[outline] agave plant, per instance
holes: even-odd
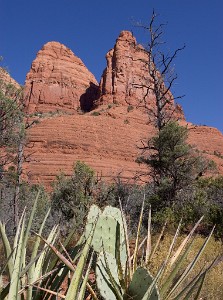
[[[92,240],[93,249],[98,253],[96,269],[96,280],[98,289],[102,297],[109,300],[122,299],[150,300],[157,299],[191,299],[198,299],[207,272],[216,261],[199,273],[188,283],[189,276],[194,268],[206,246],[213,232],[213,228],[203,245],[187,266],[183,268],[184,263],[193,243],[193,236],[196,229],[202,220],[202,217],[175,251],[176,240],[179,236],[181,224],[179,224],[172,242],[170,246],[166,257],[155,276],[152,276],[149,270],[150,264],[158,247],[160,246],[161,240],[165,225],[155,245],[151,245],[151,209],[149,210],[148,223],[148,233],[141,243],[139,243],[144,209],[144,200],[139,220],[134,252],[132,256],[130,253],[129,240],[126,220],[120,204],[120,210],[109,206],[105,208],[103,212],[96,206],[92,206],[88,215],[85,235],[87,238],[95,225],[94,234]],[[145,248],[144,255],[139,258],[140,248]],[[96,217],[97,222],[95,227]]]
[[[5,229],[5,225],[0,222],[0,231],[2,240],[4,245],[5,253],[7,260],[7,268],[8,284],[4,286],[2,280],[2,273],[0,277],[0,299],[17,300],[23,299],[30,300],[48,299],[54,297],[66,298],[67,300],[76,299],[83,300],[87,287],[92,295],[93,299],[97,299],[96,295],[87,281],[92,261],[92,256],[89,262],[84,276],[84,268],[87,263],[87,259],[91,244],[93,233],[90,234],[85,244],[82,237],[72,250],[71,255],[66,252],[65,247],[70,240],[74,232],[69,235],[63,245],[58,249],[54,246],[58,232],[58,226],[54,226],[46,240],[42,237],[42,233],[49,211],[47,213],[39,231],[36,235],[36,238],[29,263],[27,263],[26,249],[29,237],[31,233],[31,227],[37,204],[39,193],[38,193],[35,201],[33,207],[27,226],[25,226],[26,217],[25,210],[20,219],[12,248],[10,244]],[[74,273],[70,285],[68,286],[66,296],[58,292],[60,287],[64,280],[68,275],[71,270]],[[40,243],[41,239],[44,243],[44,247],[40,250]],[[66,255],[62,254],[64,251]]]

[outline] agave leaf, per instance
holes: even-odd
[[[75,269],[71,262],[62,254],[61,253],[56,247],[47,240],[43,238],[43,237],[36,233],[36,235],[42,239],[56,255],[68,268],[74,272],[75,270]]]
[[[147,266],[149,259],[149,258],[151,254],[151,206],[150,204],[149,211],[148,221],[147,236],[147,242],[146,251],[146,255],[145,262]]]
[[[159,277],[163,277],[165,273],[166,269],[168,265],[169,259],[173,250],[175,244],[180,231],[181,223],[182,222],[180,222],[177,229],[171,244],[168,251],[166,258],[164,262],[164,266],[162,270],[161,276]]]
[[[159,236],[156,243],[154,248],[152,252],[151,253],[151,254],[148,259],[147,264],[149,264],[149,263],[156,252],[156,251],[158,248],[162,237],[165,229],[167,225],[167,222],[165,222],[165,224],[163,226]]]
[[[180,257],[175,266],[166,280],[163,284],[160,292],[161,296],[164,296],[170,287],[172,283],[173,282],[175,277],[180,269],[181,266],[183,262],[190,250],[193,244],[193,240],[187,247],[184,252],[182,256]]]
[[[0,294],[3,289],[4,285],[3,284],[3,279],[1,274],[0,277]]]
[[[10,284],[9,282],[3,289],[2,287],[2,290],[0,292],[0,299],[2,300],[6,298],[9,292]]]
[[[32,210],[30,215],[29,218],[29,219],[26,230],[25,229],[24,240],[24,245],[26,246],[28,239],[30,233],[33,220],[37,205],[40,192],[40,190],[38,190],[35,200],[33,204]]]
[[[20,288],[20,275],[22,259],[22,255],[24,244],[23,245],[24,240],[25,224],[25,214],[24,212],[22,216],[20,219],[19,224],[17,230],[18,235],[17,244],[18,242],[17,249],[14,264],[13,269],[9,291],[8,299],[13,300],[20,300],[22,296],[18,295],[18,292]]]
[[[189,274],[193,269],[197,262],[204,250],[212,235],[215,227],[213,227],[213,228],[200,249],[194,258],[182,274],[169,293],[167,297],[167,298],[170,297],[180,284],[186,279]]]
[[[198,300],[204,283],[206,277],[207,271],[203,273],[201,279],[200,284],[199,284],[197,292],[194,298],[194,300]]]
[[[90,270],[92,263],[94,252],[92,252],[90,260],[88,266],[87,271],[86,271],[84,279],[82,284],[80,290],[78,297],[78,300],[84,300],[85,293],[86,289],[86,287],[88,280]]]
[[[82,278],[83,270],[85,266],[88,255],[90,249],[94,234],[95,229],[97,222],[97,218],[95,222],[93,225],[92,229],[88,238],[86,242],[83,250],[79,260],[75,271],[72,278],[71,283],[67,292],[66,298],[64,299],[69,300],[77,299],[78,293]]]
[[[134,273],[137,267],[138,250],[139,241],[141,228],[142,224],[143,216],[144,207],[145,199],[145,193],[144,196],[142,204],[140,216],[138,225],[137,232],[135,247],[133,257],[133,273]]]
[[[203,215],[198,221],[190,232],[187,236],[183,241],[173,256],[170,261],[170,266],[172,266],[178,258],[180,254],[186,245],[193,235],[195,231],[201,222],[203,218]]]
[[[13,254],[12,259],[14,264],[16,259],[18,247],[18,243],[20,235],[20,231],[21,225],[23,221],[24,216],[26,208],[26,206],[24,209],[21,217],[18,224],[15,237],[14,239],[13,248]]]
[[[38,271],[37,270],[38,267],[35,264],[38,251],[41,239],[39,238],[41,237],[36,236],[36,239],[31,256],[30,262],[33,262],[28,270],[28,278],[29,282],[33,282],[37,276]],[[50,211],[50,209],[49,209],[45,216],[45,217],[43,221],[39,230],[38,234],[41,235],[47,219],[49,215]],[[32,294],[32,286],[28,287],[27,300],[31,300]],[[43,252],[42,250],[41,253]],[[36,273],[36,277],[35,275]],[[45,249],[44,250],[45,252]]]
[[[122,206],[120,198],[119,197],[119,202],[120,208],[124,230],[124,235],[126,247],[127,257],[125,276],[126,280],[126,287],[129,284],[132,277],[131,259],[129,243],[128,230],[126,221]]]
[[[47,273],[47,271],[43,270],[43,266],[45,262],[48,249],[48,245],[47,247],[44,247],[40,254],[38,259],[35,265],[34,272],[30,275],[32,275],[32,277],[29,281],[29,282],[32,286],[32,283],[36,282],[42,275],[43,274]],[[57,234],[57,226],[54,226],[51,231],[47,239],[48,243],[53,242],[54,239]],[[32,288],[30,288],[29,291],[29,296],[30,296]],[[35,258],[34,260],[36,260]],[[31,262],[32,264],[32,261]]]
[[[192,287],[196,287],[197,283],[199,283],[200,279],[204,274],[206,271],[206,270],[203,272],[201,272],[186,285],[177,295],[177,296],[174,297],[170,296],[170,299],[169,297],[169,296],[165,299],[169,299],[179,300],[183,299],[183,295],[185,294],[188,289],[189,289],[189,293],[188,291],[189,294],[191,290],[191,288],[194,292],[194,288]]]
[[[147,240],[147,236],[145,237],[144,238],[141,243],[140,243],[138,247],[138,251],[141,249]],[[133,258],[134,254],[133,254],[130,259],[131,259],[132,262]]]
[[[47,283],[47,287],[51,289],[52,290],[58,290],[65,278],[70,270],[66,265],[62,264],[63,268],[61,269],[63,269],[62,273],[58,272],[53,275],[55,276],[51,276],[50,280]],[[76,245],[73,249],[71,254],[70,254],[72,262],[73,263],[72,268],[78,258],[80,254],[81,245]],[[48,299],[47,295],[46,294],[46,299]]]
[[[51,261],[54,256],[54,253],[48,247],[48,250],[46,252],[42,269],[43,274],[46,273],[52,269],[56,268],[55,267],[51,268]],[[55,225],[53,229],[51,231],[46,241],[52,245],[54,245],[59,234],[59,225]]]
[[[64,247],[66,247],[75,233],[76,233],[76,229],[75,226],[71,232],[70,232],[68,236],[63,243]],[[55,267],[58,262],[59,259],[56,255],[51,261],[49,268],[49,270],[55,268]],[[82,235],[76,244],[76,246],[81,246],[83,243],[85,239],[84,235]],[[58,250],[60,253],[62,250],[61,245]]]
[[[5,225],[4,224],[0,222],[0,231],[4,248],[6,257],[7,259],[7,264],[9,272],[9,278],[11,279],[12,274],[13,270],[13,260],[12,256],[13,252],[12,252],[10,244],[6,234],[5,227]]]
[[[206,274],[212,267],[216,266],[219,262],[219,257],[216,257],[206,269],[202,272],[202,271],[191,280],[179,293],[174,299],[174,300],[178,300],[182,299],[182,297],[187,290],[189,289],[189,291],[195,285],[197,286],[200,281],[200,280],[202,276],[206,276]],[[194,300],[196,299],[196,295],[198,297],[201,291],[203,283],[202,282],[202,286],[201,283],[199,286],[195,297]],[[205,279],[204,277],[203,281]],[[172,297],[171,298],[172,300]]]
[[[202,287],[203,286],[206,274],[206,272],[204,272],[197,280],[192,287],[188,292],[183,300],[189,300],[191,296],[192,296],[194,292],[198,285],[198,289],[196,295],[196,296],[192,299],[197,300],[200,294]]]

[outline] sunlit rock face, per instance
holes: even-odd
[[[33,62],[30,70],[26,77],[25,88],[26,105],[28,113],[39,112],[46,112],[58,110],[73,112],[79,108],[85,110],[89,110],[93,107],[93,103],[98,94],[98,84],[94,76],[86,67],[80,59],[67,47],[57,42],[49,42],[37,53],[37,57]]]

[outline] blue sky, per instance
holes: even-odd
[[[100,0],[83,0],[79,1],[71,0],[0,0],[0,29],[0,55],[4,57],[4,65],[8,67],[11,74],[19,83],[23,84],[32,61],[35,57],[37,52],[48,41],[59,41],[72,49],[74,53],[80,57],[88,68],[99,80],[105,65],[105,54],[114,44],[121,30],[132,30],[140,44],[146,41],[146,36],[143,30],[139,30],[134,27],[132,20],[148,23],[153,8],[159,13],[161,22],[167,22],[164,37],[167,49],[174,50],[185,43],[187,48],[180,53],[175,61],[175,69],[178,75],[178,79],[173,89],[176,95],[186,95],[180,102],[183,106],[187,120],[199,125],[204,124],[215,127],[223,132],[223,98],[221,89],[223,77],[223,37],[222,33],[223,27],[223,2],[219,0],[117,0],[110,1]]]

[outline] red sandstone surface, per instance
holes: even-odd
[[[131,179],[138,173],[146,171],[134,161],[141,154],[138,146],[142,145],[141,141],[150,138],[155,132],[155,128],[149,120],[147,113],[139,104],[145,94],[145,90],[137,88],[136,85],[145,84],[149,81],[148,71],[145,62],[147,58],[142,46],[138,45],[130,32],[125,31],[120,34],[113,49],[106,54],[107,64],[99,86],[90,71],[86,68],[81,60],[74,55],[72,51],[62,44],[55,42],[47,43],[38,53],[26,78],[25,91],[27,108],[27,112],[35,115],[39,122],[29,129],[28,136],[30,148],[25,149],[30,154],[29,159],[24,165],[24,172],[28,181],[44,183],[48,188],[61,170],[67,175],[71,174],[74,163],[78,160],[84,161],[96,170],[102,178],[110,179],[119,175],[126,179]],[[206,156],[216,162],[218,168],[217,172],[223,175],[223,134],[216,129],[204,126],[198,126],[188,123],[189,133],[189,143],[193,144]],[[171,102],[172,107],[176,107],[177,117],[182,125],[186,125],[182,108]],[[149,94],[146,99],[150,106],[154,105],[153,95]]]
[[[49,42],[37,53],[37,57],[33,62],[30,70],[26,77],[25,90],[27,109],[29,113],[53,111],[57,110],[72,111],[81,106],[84,110],[88,110],[92,108],[94,99],[97,97],[97,82],[93,74],[88,70],[80,59],[67,47],[57,42]]]

